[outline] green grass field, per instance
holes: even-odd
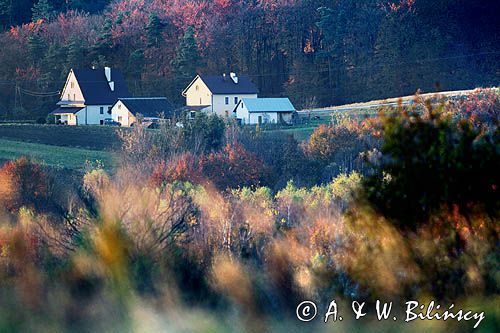
[[[45,125],[23,124],[0,124],[0,139],[4,139],[18,141],[65,147],[71,147],[94,150],[110,150],[119,147],[120,143],[116,127],[90,126],[67,126]]]
[[[64,168],[74,170],[83,170],[87,160],[93,162],[97,160],[102,161],[106,169],[110,170],[114,167],[113,154],[107,151],[90,150],[86,149],[65,147],[8,140],[0,139],[0,160],[12,160],[24,156],[29,157],[36,161],[49,166],[59,168]]]

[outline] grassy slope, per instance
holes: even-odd
[[[4,139],[11,140],[67,147],[74,147],[95,150],[110,150],[119,146],[119,139],[117,133],[117,128],[110,127],[90,126],[67,126],[45,125],[21,124],[0,124],[0,139]]]
[[[35,160],[54,167],[66,168],[74,170],[82,170],[85,166],[86,160],[93,161],[99,160],[103,162],[105,167],[109,169],[113,168],[113,156],[111,152],[57,146],[0,139],[0,160],[11,160],[23,156],[31,157]]]

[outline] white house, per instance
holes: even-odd
[[[112,106],[111,113],[112,119],[124,127],[130,127],[137,123],[139,120],[145,123],[150,123],[157,122],[164,119],[171,119],[175,117],[174,107],[172,105],[165,97],[149,97],[147,98],[119,98],[117,102]]]
[[[293,114],[296,110],[288,98],[243,98],[234,109],[234,113],[236,114],[236,118],[241,121],[242,124],[258,124],[275,123],[273,124],[291,123]]]
[[[104,119],[110,118],[110,112],[111,108],[120,97],[129,97],[130,95],[121,72],[117,70],[106,67],[103,69],[72,69],[67,78],[60,100],[57,104],[59,108],[50,113],[56,117],[56,121],[64,124],[73,125],[95,125],[104,124]]]
[[[234,72],[227,75],[198,75],[181,94],[186,98],[186,108],[194,113],[200,111],[214,113],[220,116],[232,117],[235,106],[244,98],[257,98],[258,90],[248,76],[237,76]]]

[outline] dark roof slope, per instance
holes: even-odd
[[[164,97],[150,97],[148,98],[121,98],[119,99],[127,108],[132,114],[137,115],[138,113],[146,117],[158,117],[162,115],[167,118],[175,117],[175,113],[173,105]]]
[[[50,115],[56,115],[67,114],[72,113],[70,114],[75,114],[84,108],[80,107],[59,107],[50,113]]]
[[[106,77],[104,69],[75,69],[73,70],[85,100],[85,105],[111,105],[115,103],[118,98],[127,97],[131,96],[126,85],[123,75],[119,70],[113,69],[111,71],[111,81],[114,82],[114,91],[111,90]]]
[[[238,76],[238,84],[234,83],[230,76],[228,74],[224,79],[224,75],[199,75],[202,80],[208,87],[213,94],[257,94],[259,91],[247,75]]]

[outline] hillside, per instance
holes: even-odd
[[[161,95],[178,104],[184,103],[180,92],[196,73],[219,73],[233,71],[249,74],[258,86],[262,96],[289,96],[298,109],[339,105],[391,96],[412,95],[419,87],[423,91],[470,89],[479,86],[497,86],[500,78],[500,32],[497,25],[500,3],[491,1],[444,0],[439,2],[427,0],[382,1],[270,0],[261,1],[129,0],[95,0],[91,1],[35,0],[10,1],[0,0],[0,48],[0,119],[34,119],[44,116],[52,109],[70,68],[85,68],[108,65],[123,70],[132,93],[141,96]]]

